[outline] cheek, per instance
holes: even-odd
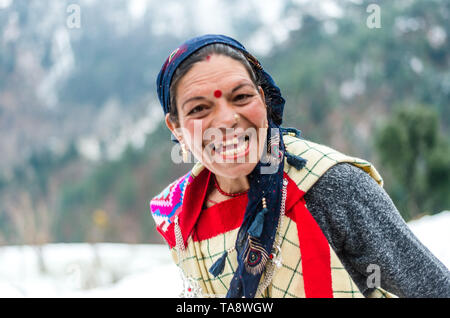
[[[242,113],[249,121],[258,127],[266,127],[267,125],[267,112],[265,104],[261,102],[256,102],[258,103],[255,103],[249,107],[245,108],[245,109]]]
[[[206,130],[207,126],[206,120],[188,120],[183,123],[184,131],[184,135],[185,139],[189,146],[189,148],[195,151],[201,151],[201,147],[203,138],[203,134]]]

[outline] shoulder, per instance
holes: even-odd
[[[318,223],[324,233],[335,250],[339,251],[343,248],[358,251],[363,249],[361,236],[366,235],[370,236],[374,241],[376,237],[382,237],[385,229],[400,229],[403,222],[400,215],[390,197],[376,181],[361,169],[349,163],[340,163],[332,167],[325,173],[318,180],[304,196],[309,210]]]
[[[341,153],[341,152],[330,147],[290,135],[284,135],[283,140],[285,144],[287,152],[306,159],[306,164],[303,169],[297,170],[286,162],[284,170],[297,185],[299,189],[306,193],[328,170],[341,163],[347,163],[358,169],[352,170],[356,173],[363,172],[381,186],[383,181],[379,173],[371,163],[363,159]],[[340,171],[338,167],[338,172]]]
[[[385,198],[387,195],[381,186],[368,174],[361,169],[349,163],[344,162],[333,166],[325,172],[311,188],[306,195],[307,200],[311,203],[339,203],[348,206],[353,202],[357,200],[367,202],[371,199],[378,199]]]
[[[192,190],[191,186],[200,174],[205,168],[201,163],[197,163],[190,171],[172,182],[167,186],[157,195],[150,200],[150,211],[156,224],[157,231],[161,234],[172,248],[175,244],[175,238],[173,228],[173,223],[176,217],[182,213],[182,208],[185,201],[186,193],[190,191],[188,189]]]
[[[150,211],[155,221],[157,229],[164,232],[167,231],[168,226],[172,223],[175,216],[180,212],[185,192],[186,187],[191,178],[191,172],[189,172],[175,180],[167,186],[157,195],[150,200]]]
[[[360,188],[364,185],[364,188],[373,188],[380,189],[379,184],[367,173],[366,173],[361,169],[351,164],[351,163],[344,162],[335,165],[326,171],[312,188],[311,190],[318,188],[324,188],[330,185],[336,188],[342,189],[343,191],[357,187]]]

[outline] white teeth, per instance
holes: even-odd
[[[242,145],[235,149],[231,149],[224,152],[222,152],[223,157],[224,156],[228,156],[235,155],[243,151],[247,148],[248,144],[248,142],[246,139],[245,141]]]
[[[237,137],[232,138],[234,139],[228,140],[224,143],[218,146],[220,147],[220,146],[224,147],[228,146],[232,144],[238,144],[239,141]]]
[[[234,155],[245,150],[247,147],[249,142],[245,136],[241,136],[241,137],[234,136],[234,138],[228,140],[224,143],[215,144],[213,147],[214,150],[224,156],[227,156]],[[232,149],[227,149],[227,148],[231,148]]]

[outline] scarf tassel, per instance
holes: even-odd
[[[285,154],[287,161],[290,165],[295,167],[298,170],[300,170],[306,165],[307,161],[307,160],[299,156],[294,155],[286,151]]]
[[[269,213],[267,208],[264,208],[260,211],[259,211],[250,227],[248,231],[248,234],[253,237],[259,238],[261,236],[263,228],[265,214]]]
[[[219,276],[223,271],[225,266],[225,262],[228,255],[228,253],[226,250],[221,257],[210,267],[209,272],[215,277]]]
[[[281,130],[283,134],[287,134],[298,138],[301,138],[301,131],[296,128],[292,127],[280,127],[280,131]]]

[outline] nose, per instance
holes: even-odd
[[[217,102],[217,111],[215,115],[214,121],[214,127],[221,129],[234,128],[236,128],[237,125],[237,121],[235,116],[237,112],[234,106],[229,104],[225,99],[223,99]]]

